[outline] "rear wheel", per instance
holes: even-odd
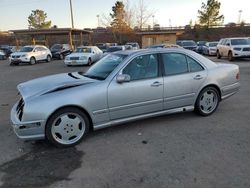
[[[210,115],[215,112],[219,104],[220,99],[219,94],[219,93],[216,88],[212,87],[205,87],[200,93],[196,101],[195,107],[195,111],[199,114],[203,116],[207,116]]]
[[[219,50],[217,50],[216,56],[217,54],[217,59],[220,59],[221,57]]]
[[[229,61],[233,61],[234,59],[232,52],[231,51],[228,53],[228,57]]]
[[[46,125],[46,136],[49,141],[53,144],[58,147],[67,147],[75,145],[81,141],[84,136],[88,133],[90,124],[89,120],[85,113],[78,109],[73,107],[67,107],[60,110],[59,110],[50,117]]]
[[[31,57],[30,60],[30,64],[33,65],[36,63],[36,59],[33,57]]]

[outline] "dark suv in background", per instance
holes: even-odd
[[[55,59],[64,59],[64,57],[70,54],[71,52],[72,54],[72,49],[70,45],[68,44],[55,44],[51,47],[50,51],[51,49],[52,57]]]

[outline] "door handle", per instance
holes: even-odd
[[[201,75],[197,75],[193,78],[196,80],[201,80],[203,77]]]
[[[163,85],[163,84],[157,81],[155,82],[152,84],[151,83],[151,87],[158,87],[162,85]]]

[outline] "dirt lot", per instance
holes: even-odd
[[[18,139],[12,130],[9,117],[11,107],[18,100],[16,85],[24,81],[41,76],[64,72],[81,71],[86,71],[89,67],[66,67],[61,60],[48,63],[40,63],[32,66],[28,65],[10,66],[7,61],[0,61],[0,139],[0,187],[21,187],[25,188],[32,187],[77,187],[98,188],[121,187],[140,187],[145,188],[149,187],[158,188],[162,187],[191,188],[233,188],[250,187],[250,86],[250,59],[233,62],[240,66],[241,76],[241,90],[237,94],[221,103],[216,113],[209,117],[201,117],[191,112],[166,116],[139,121],[101,130],[91,133],[77,147],[66,149],[57,149],[50,146],[45,141],[33,142],[25,142]],[[220,62],[228,62],[224,58]],[[218,61],[212,57],[213,61]]]

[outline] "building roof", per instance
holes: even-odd
[[[84,34],[88,34],[92,33],[92,31],[80,29],[70,28],[51,28],[47,29],[26,29],[14,30],[10,30],[10,32],[12,32],[16,35],[48,35],[65,35],[69,33],[70,31],[73,34],[80,34],[80,33]]]

